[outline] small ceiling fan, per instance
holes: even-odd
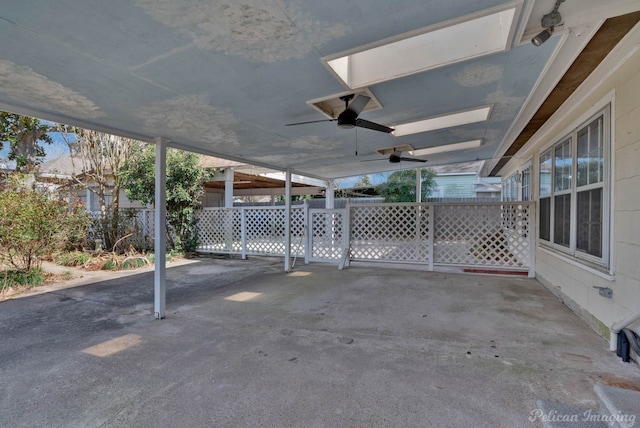
[[[394,129],[383,125],[362,119],[358,117],[371,98],[364,95],[359,95],[354,100],[354,94],[350,94],[339,97],[341,100],[345,102],[345,110],[339,114],[337,118],[285,124],[285,126],[292,126],[316,123],[337,121],[338,127],[345,129],[350,129],[355,127],[359,127],[387,133],[391,133]]]
[[[400,163],[401,161],[416,162],[424,163],[428,161],[425,159],[418,159],[420,158],[402,156],[402,152],[394,149],[389,155],[388,159],[390,163]],[[366,160],[361,161],[363,162],[374,161],[379,161],[384,159],[370,159]]]

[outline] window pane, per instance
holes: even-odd
[[[584,252],[598,257],[602,257],[602,204],[602,188],[577,193],[577,249]]]
[[[521,184],[522,188],[521,193],[523,202],[524,201],[528,201],[531,199],[530,190],[530,168],[527,168],[522,171],[521,180]]]
[[[577,185],[582,186],[597,183],[603,181],[603,168],[604,162],[603,143],[603,118],[601,116],[582,129],[578,131],[577,138]]]
[[[551,210],[551,197],[540,198],[540,216],[539,237],[543,240],[550,241],[550,222],[551,218],[550,214]]]
[[[540,184],[540,197],[548,196],[551,195],[551,174],[552,166],[551,155],[551,151],[542,154],[540,158],[539,180]]]
[[[567,139],[556,147],[554,156],[555,173],[554,177],[555,181],[555,191],[559,191],[566,190],[571,188],[572,157],[571,150],[571,140]]]
[[[568,194],[555,196],[554,201],[555,205],[554,210],[554,242],[565,247],[569,247],[570,243],[570,215],[571,195]]]

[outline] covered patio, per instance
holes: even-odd
[[[169,315],[167,321],[154,322],[152,302],[153,276],[151,272],[16,299],[1,303],[0,425],[16,427],[212,426],[221,427],[256,426],[290,427],[365,426],[468,426],[505,427],[542,426],[542,419],[535,412],[538,400],[572,404],[584,411],[597,409],[599,401],[593,390],[594,384],[640,389],[640,375],[606,350],[606,343],[533,278],[462,274],[358,265],[342,272],[327,264],[298,265],[289,275],[282,272],[280,259],[259,257],[249,260],[209,258],[167,270]]]
[[[134,283],[116,281],[3,303],[0,318],[9,333],[1,372],[10,382],[0,402],[7,423],[66,425],[153,425],[169,422],[207,425],[524,426],[538,398],[595,408],[594,383],[635,388],[638,367],[619,363],[601,338],[609,339],[612,351],[623,328],[640,331],[640,119],[640,6],[636,0],[480,0],[341,1],[247,0],[240,2],[174,0],[23,2],[0,1],[0,34],[6,42],[0,54],[0,109],[139,139],[156,146],[155,273],[139,276]],[[285,260],[255,259],[165,269],[165,153],[170,146],[282,172],[287,180],[282,230],[277,230]],[[503,176],[503,199],[491,220],[499,228],[483,234],[484,221],[461,229],[465,237],[445,238],[469,214],[464,211],[440,229],[422,226],[429,210],[413,207],[413,221],[390,222],[407,228],[393,233],[391,270],[356,263],[368,257],[375,227],[357,240],[351,227],[346,247],[335,224],[332,182],[341,177],[481,160],[487,161],[485,174]],[[416,270],[394,259],[401,252],[431,266],[445,242],[462,249],[457,254],[495,261],[494,249],[467,238],[471,230],[489,238],[512,229],[524,239],[519,255],[534,278],[473,276]],[[291,178],[295,173],[326,184],[328,196],[321,231],[330,243],[330,258],[355,263],[345,271],[330,265],[292,265],[299,229],[292,223]],[[238,221],[213,223],[231,244],[247,243],[253,236],[234,238]],[[503,206],[526,206],[526,229],[519,215],[504,216]],[[225,207],[232,205],[233,176],[225,175]],[[304,236],[311,251],[316,230],[308,226]],[[416,238],[407,245],[396,237]],[[15,407],[15,397],[29,408]],[[577,317],[544,288],[556,295]]]

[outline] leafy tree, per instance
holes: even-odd
[[[92,192],[97,196],[101,213],[101,226],[106,248],[112,249],[123,233],[119,209],[119,198],[121,186],[120,171],[129,156],[136,141],[134,140],[101,132],[59,125],[58,130],[70,149],[71,157],[74,168],[73,180],[75,184]],[[110,195],[112,200],[107,201]]]
[[[42,143],[51,144],[53,141],[47,133],[55,130],[55,126],[34,118],[6,112],[0,110],[0,149],[4,148],[4,143],[8,142],[10,146],[9,160],[15,160],[17,169],[22,170],[29,170],[39,163],[45,155],[45,153]]]
[[[192,251],[197,247],[196,212],[201,205],[200,199],[204,193],[203,183],[209,178],[209,173],[199,165],[199,157],[195,154],[168,148],[167,157],[166,204],[167,214],[167,239],[170,248],[185,251]],[[131,155],[121,171],[122,187],[130,199],[140,201],[145,204],[153,204],[155,200],[155,150],[153,146],[136,144],[133,149]]]
[[[369,175],[363,175],[365,176],[361,176],[359,180],[355,183],[354,187],[368,187],[372,185],[371,180]]]
[[[416,202],[416,169],[411,169],[394,172],[388,176],[387,181],[377,186],[378,193],[385,198],[385,202]],[[422,200],[424,200],[435,190],[437,186],[435,182],[435,172],[430,169],[421,169],[421,180]]]

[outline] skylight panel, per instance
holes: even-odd
[[[468,124],[487,120],[492,107],[488,106],[476,109],[427,119],[393,126],[394,130],[392,133],[396,137],[440,129]]]
[[[504,10],[445,26],[431,27],[380,42],[377,46],[352,53],[329,57],[323,59],[331,69],[349,88],[354,89],[482,56],[506,50],[515,21],[516,9],[510,8]]]
[[[438,146],[415,150],[409,151],[412,156],[421,156],[447,152],[479,147],[483,141],[480,139],[477,140],[474,140],[457,143]]]

